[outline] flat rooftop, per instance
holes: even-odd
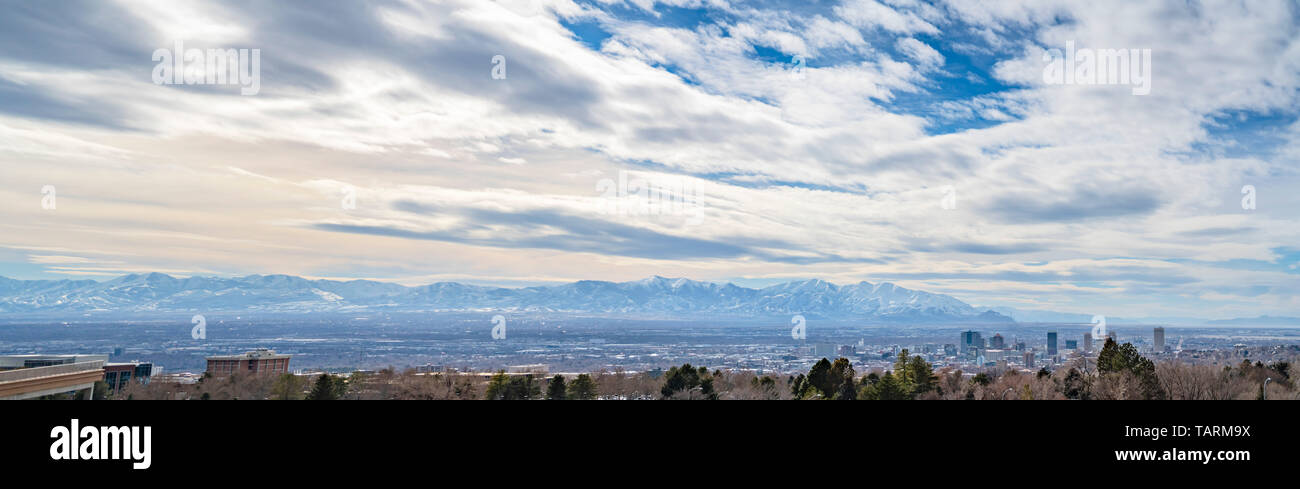
[[[242,354],[230,355],[221,355],[205,357],[209,360],[244,360],[267,359],[274,359],[289,358],[293,355],[287,354],[281,354],[277,353],[273,350],[265,349],[259,349],[246,352]]]

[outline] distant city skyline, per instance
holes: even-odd
[[[973,305],[1120,317],[1300,317],[1300,8],[1294,1],[1213,2],[1194,10],[1179,2],[933,2],[854,0],[811,2],[481,0],[226,4],[121,0],[12,5],[0,24],[0,145],[0,275],[17,279],[104,278],[157,271],[177,276],[284,274],[313,278],[368,279],[412,285],[443,281],[505,286],[552,285],[585,279],[624,282],[656,275],[754,287],[814,278],[840,284],[879,282],[956,297]],[[1133,53],[1131,79],[1105,83],[1076,74],[1053,78],[1063,61],[1118,52]],[[204,60],[232,49],[235,78],[216,83],[214,69],[185,64],[191,48]]]

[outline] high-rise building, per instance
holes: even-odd
[[[1027,351],[1023,353],[1023,361],[1025,366],[1029,368],[1035,367],[1034,366],[1035,355],[1033,351]]]
[[[1065,349],[1070,350],[1078,350],[1078,340],[1065,340]]]
[[[1154,351],[1159,352],[1163,352],[1165,349],[1165,329],[1162,327],[1154,327]]]
[[[207,372],[214,377],[225,377],[235,373],[287,373],[291,355],[285,354],[278,354],[273,350],[263,348],[251,351],[238,355],[228,355],[207,357]]]
[[[1049,331],[1047,334],[1047,354],[1049,357],[1053,357],[1057,355],[1057,332],[1053,331]]]
[[[1092,333],[1088,332],[1083,335],[1084,346],[1083,348],[1085,352],[1092,352],[1092,343],[1093,339],[1091,334]]]
[[[990,341],[989,348],[994,349],[1003,349],[1005,345],[1005,341],[1001,334],[995,334]]]
[[[984,341],[980,333],[968,330],[962,333],[960,343],[962,355],[969,355],[976,358],[984,348]]]

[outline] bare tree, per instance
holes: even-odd
[[[1093,399],[1104,400],[1139,400],[1143,398],[1141,384],[1136,376],[1128,372],[1112,372],[1095,376],[1091,391]]]
[[[1181,363],[1167,362],[1156,365],[1156,373],[1161,386],[1166,392],[1170,399],[1179,400],[1226,400],[1240,398],[1246,389],[1244,381],[1223,368],[1210,365],[1187,365]]]

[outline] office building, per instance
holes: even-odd
[[[1065,340],[1065,349],[1070,350],[1078,350],[1078,340]]]
[[[273,350],[265,349],[259,349],[236,355],[231,355],[207,357],[207,372],[214,377],[225,377],[235,373],[247,374],[270,373],[288,373],[291,355],[277,353]]]
[[[968,355],[972,357],[979,357],[984,347],[984,340],[979,332],[969,330],[962,333],[960,343],[962,355]]]
[[[989,346],[989,348],[994,349],[1003,349],[1005,346],[1005,342],[1003,337],[999,334],[995,334],[991,339]]]
[[[1165,329],[1162,327],[1154,327],[1154,351],[1161,352],[1165,351]]]
[[[1092,352],[1092,342],[1093,338],[1090,332],[1087,333],[1084,333],[1083,338],[1084,344],[1083,348],[1085,352]]]
[[[137,362],[117,363],[107,363],[104,367],[104,380],[108,385],[110,390],[115,392],[125,387],[133,380],[140,384],[148,384],[153,374],[154,367],[152,363],[148,362]]]
[[[1057,332],[1051,331],[1047,333],[1047,355],[1050,357],[1055,357],[1057,354]]]

